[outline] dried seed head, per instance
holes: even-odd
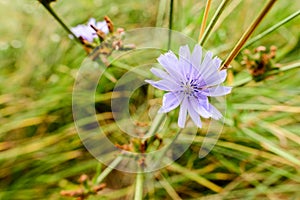
[[[253,53],[249,50],[245,50],[243,53],[243,59],[241,63],[243,65],[248,69],[249,73],[253,76],[254,80],[259,81],[263,79],[265,75],[265,73],[273,69],[274,69],[273,58],[275,58],[277,49],[275,46],[271,46],[268,50],[265,46],[260,46],[256,48],[255,48],[253,52]]]

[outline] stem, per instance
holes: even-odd
[[[117,156],[119,157],[115,158],[116,159],[112,161],[108,167],[107,165],[107,167],[99,176],[96,181],[96,183],[97,185],[101,183],[108,174],[121,162],[123,158],[121,157],[123,156]]]
[[[65,30],[67,32],[73,36],[76,41],[77,42],[81,44],[81,42],[77,37],[68,27],[58,16],[55,12],[50,6],[50,5],[44,2],[40,2],[46,9],[55,19]]]
[[[203,45],[210,34],[213,28],[220,16],[229,1],[230,0],[223,0],[217,10],[209,24],[203,35],[199,41],[199,44],[202,46]]]
[[[234,48],[229,55],[220,68],[220,70],[227,69],[232,60],[235,58],[241,49],[242,47],[251,35],[262,20],[274,4],[277,1],[275,0],[269,0],[269,1],[262,11],[260,13],[256,19],[254,20],[250,26],[242,36],[241,38],[235,46]]]
[[[207,0],[207,1],[204,13],[203,19],[201,25],[199,36],[198,41],[200,41],[203,35],[205,28],[208,16],[208,13],[210,8],[211,2],[213,0]]]
[[[149,129],[149,131],[145,134],[144,139],[145,137],[145,140],[149,137],[153,136],[158,130],[160,126],[164,119],[165,119],[166,115],[165,113],[158,113],[155,117],[151,126]]]
[[[136,182],[135,193],[134,200],[142,200],[143,198],[143,194],[144,178],[144,174],[141,168],[140,168],[139,172],[136,175]]]
[[[271,27],[260,34],[256,36],[247,42],[243,48],[241,49],[243,49],[251,45],[262,38],[271,33],[281,26],[287,23],[299,15],[300,15],[300,10],[297,11],[281,21]]]
[[[172,30],[173,18],[173,4],[174,4],[173,0],[170,0],[170,4],[169,19],[169,27],[168,42],[168,50],[170,49],[171,43]]]
[[[183,129],[181,128],[180,128],[174,137],[173,137],[171,142],[165,147],[164,148],[160,154],[159,154],[156,162],[159,163],[161,162],[161,160],[166,153],[170,148],[171,146],[176,140],[180,134]]]

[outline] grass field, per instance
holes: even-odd
[[[6,200],[17,199],[73,199],[60,195],[61,190],[79,189],[78,178],[85,173],[92,179],[105,167],[89,154],[79,138],[73,121],[72,110],[72,91],[76,74],[86,54],[81,45],[70,39],[68,35],[38,1],[0,0],[0,7],[0,135],[0,199]],[[204,139],[203,131],[199,129],[192,146],[174,163],[158,171],[146,175],[148,181],[144,185],[144,199],[268,199],[272,200],[291,199],[300,199],[300,92],[299,88],[300,72],[300,15],[248,46],[251,51],[259,46],[270,48],[274,44],[277,48],[276,57],[272,60],[279,68],[270,72],[268,76],[259,81],[254,81],[246,67],[242,65],[243,55],[239,54],[231,64],[225,85],[234,86],[231,94],[227,96],[225,123],[222,133],[213,150],[203,159],[198,159],[198,151]],[[71,1],[59,0],[52,5],[57,14],[70,26],[85,23],[91,16],[101,21],[106,14],[112,19],[116,27],[122,27],[126,30],[145,27],[169,27],[169,0],[144,1],[132,0],[125,1],[117,0],[77,0]],[[243,0],[232,0],[223,12],[204,46],[205,49],[211,50],[222,59],[226,59],[229,53],[267,1]],[[181,1],[175,0],[174,5],[173,16],[173,29],[180,32],[197,41],[206,1],[187,0]],[[103,181],[108,185],[101,194],[90,196],[86,199],[132,199],[134,195],[135,174],[114,171]],[[252,38],[294,13],[300,10],[300,2],[292,0],[277,1],[253,34]],[[106,78],[101,84],[107,87],[98,89],[99,123],[104,124],[114,132],[117,128],[114,124],[109,107],[109,96],[114,85]],[[211,19],[221,0],[213,0],[208,18]],[[122,71],[116,66],[111,68],[110,73],[119,75]],[[134,101],[142,104],[145,97],[134,95]]]

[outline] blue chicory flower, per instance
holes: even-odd
[[[96,28],[100,30],[106,34],[110,33],[109,32],[109,31],[106,21],[95,22],[97,21],[93,18],[91,18],[86,25],[81,24],[75,27],[71,28],[71,31],[78,37],[82,36],[81,37],[90,42],[93,42],[94,38],[96,38],[98,37],[95,30],[90,26],[92,25],[96,27]]]
[[[202,61],[202,48],[198,45],[195,46],[191,55],[188,45],[186,45],[180,47],[179,54],[179,60],[172,51],[167,52],[166,54],[162,55],[157,59],[164,69],[152,68],[151,72],[158,77],[162,79],[158,81],[148,80],[145,81],[154,87],[168,92],[163,97],[163,104],[159,112],[166,113],[180,106],[178,121],[178,126],[184,128],[188,114],[198,127],[202,127],[200,116],[204,118],[209,118],[218,119],[222,118],[222,114],[212,105],[209,102],[208,97],[222,96],[230,93],[232,88],[221,85],[226,78],[227,74],[226,70],[218,71],[222,61],[217,57],[212,58],[213,54],[208,51],[205,55]]]

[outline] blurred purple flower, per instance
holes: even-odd
[[[83,25],[81,24],[75,27],[71,28],[71,31],[78,37],[82,36],[81,37],[90,42],[93,42],[94,38],[96,38],[98,37],[95,30],[90,26],[92,25],[96,27],[96,28],[100,30],[106,34],[110,33],[109,32],[109,31],[106,21],[95,22],[97,21],[93,18],[91,18],[88,22],[88,24],[87,25]]]
[[[211,52],[207,52],[202,61],[202,46],[196,45],[191,55],[188,45],[184,46],[181,46],[179,52],[179,60],[171,50],[165,54],[160,56],[157,60],[163,66],[164,70],[152,67],[151,72],[158,77],[162,79],[158,81],[146,80],[146,82],[161,90],[167,91],[163,98],[163,104],[159,112],[166,113],[180,106],[178,121],[179,127],[184,128],[188,114],[196,125],[201,128],[202,126],[200,117],[218,119],[222,118],[222,114],[212,105],[209,102],[208,97],[222,96],[230,93],[232,88],[220,85],[222,84],[226,78],[227,74],[226,70],[218,71],[222,61],[217,57],[212,58],[213,56]]]

